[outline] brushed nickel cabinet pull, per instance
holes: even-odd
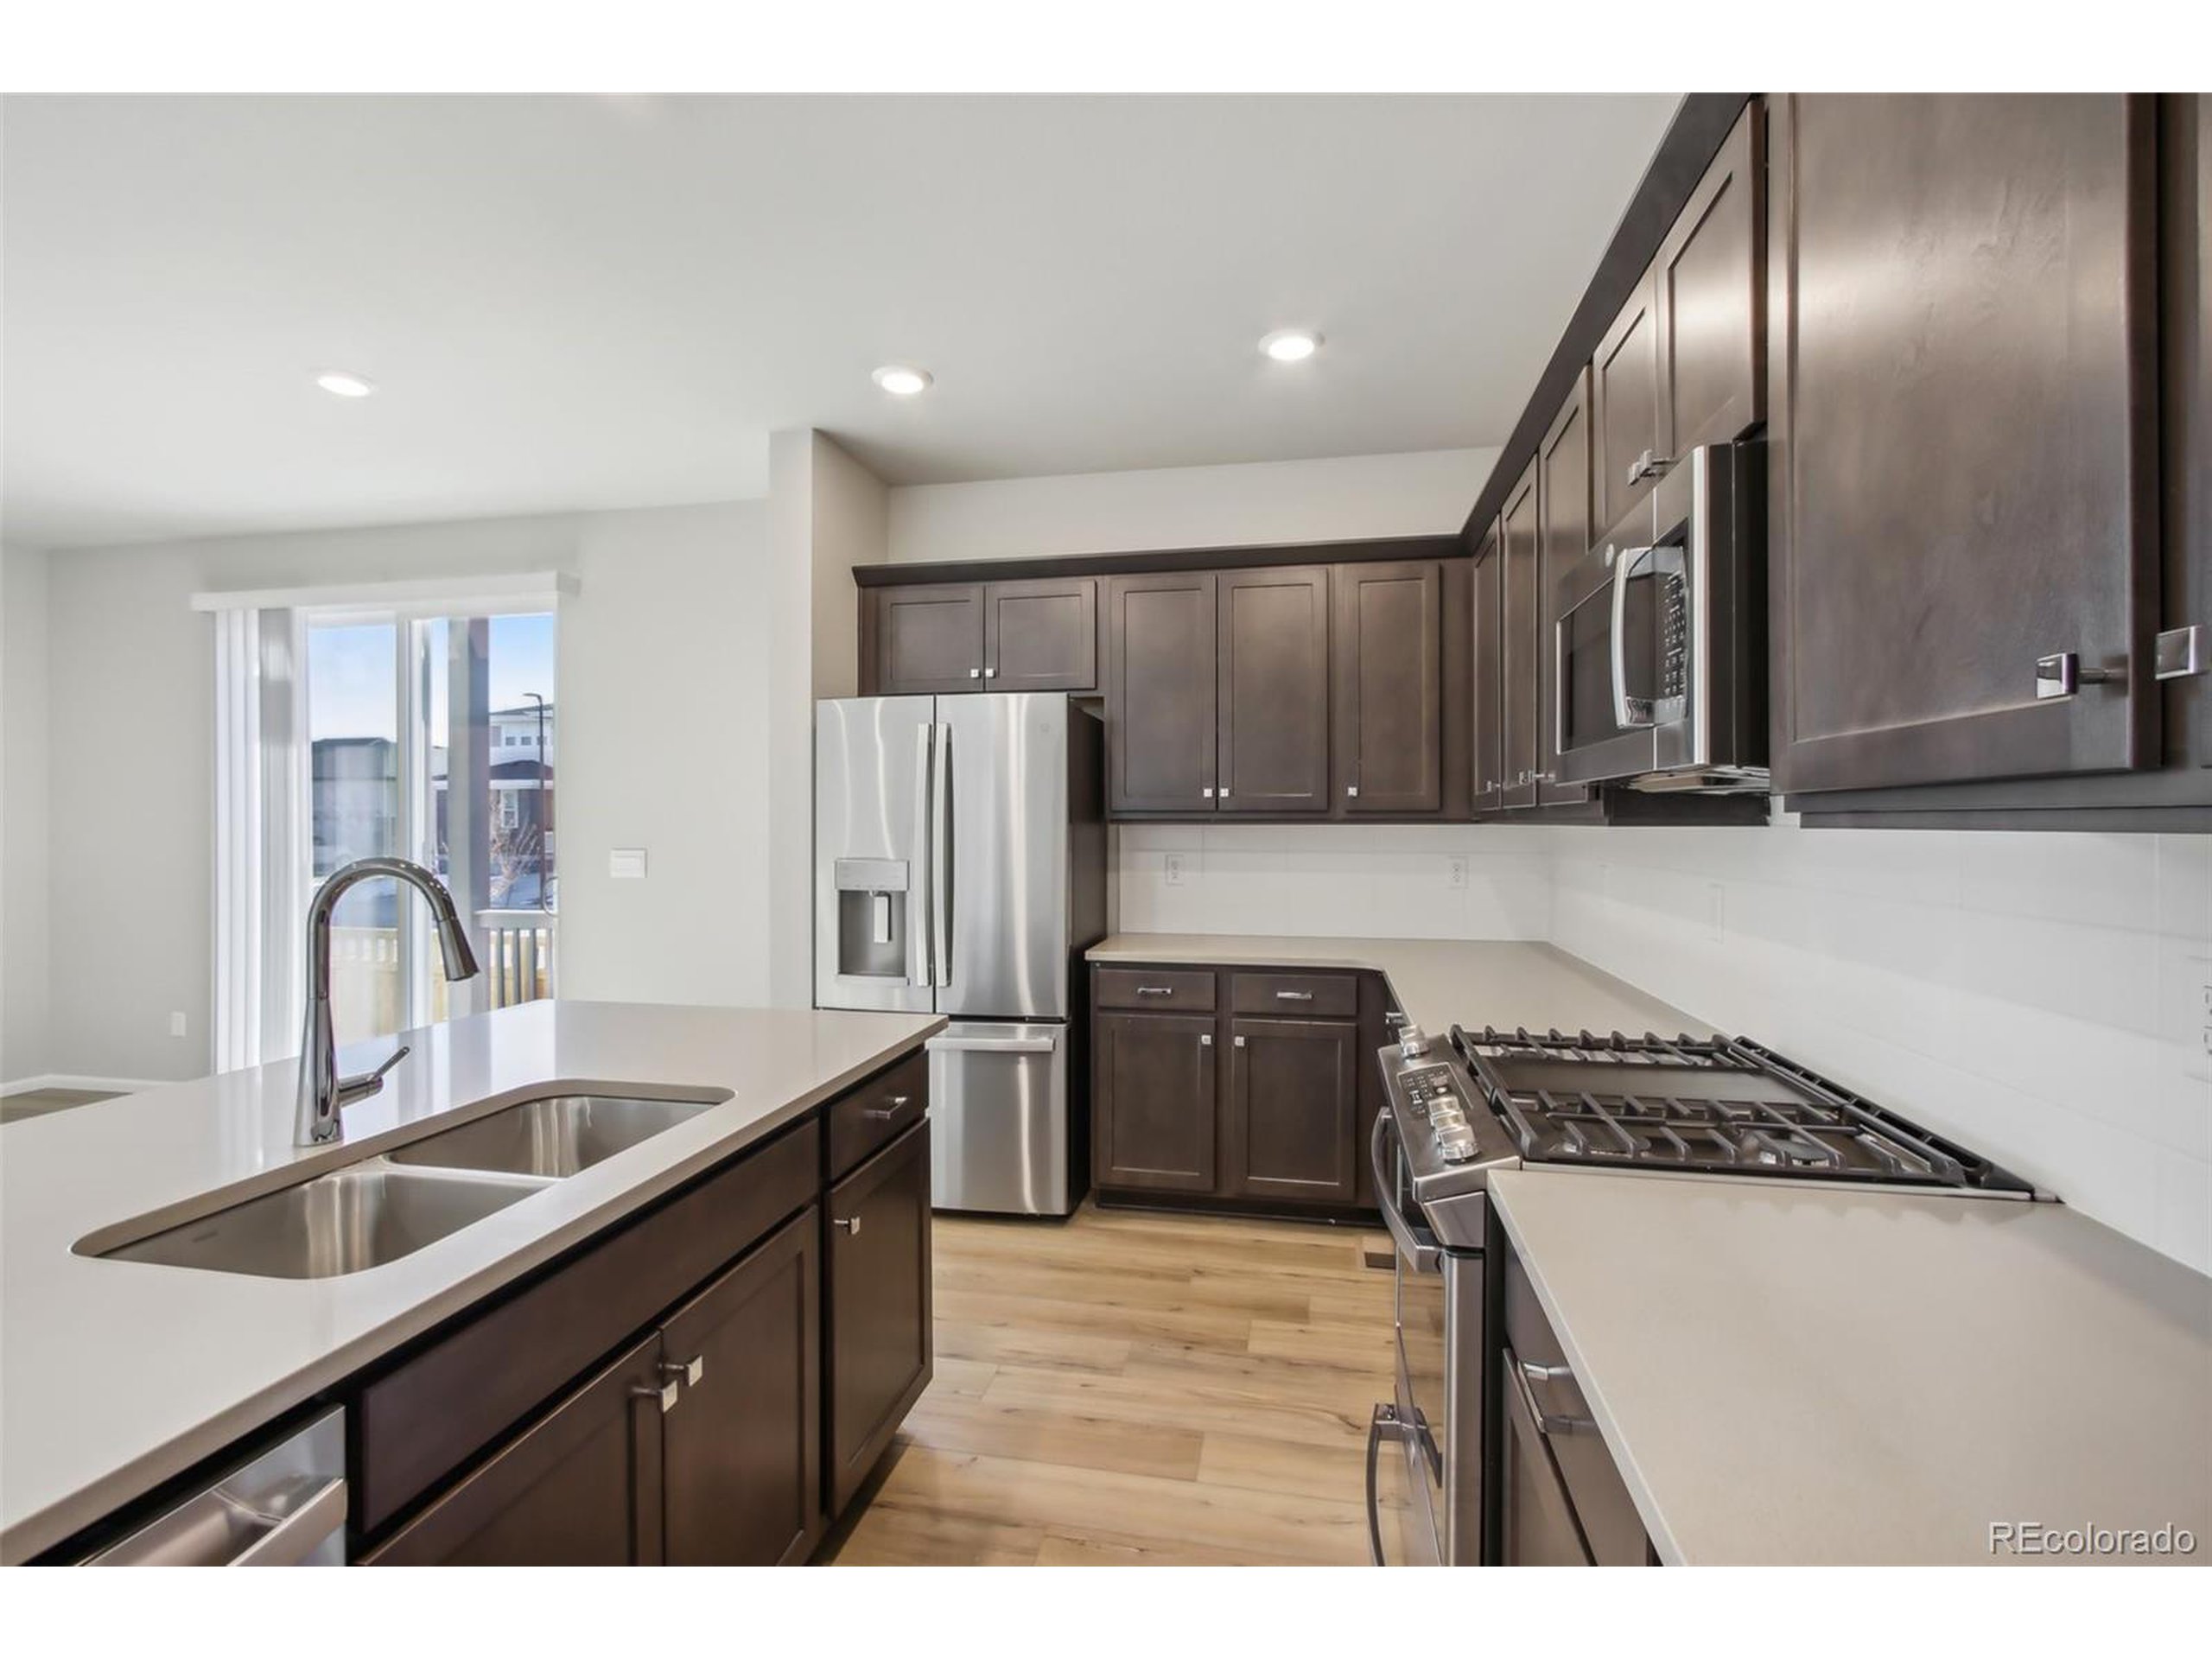
[[[1309,1002],[1314,1000],[1314,994],[1311,992],[1283,989],[1279,989],[1274,994],[1276,1000],[1303,1002]]]

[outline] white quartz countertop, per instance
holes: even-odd
[[[1384,975],[1403,1013],[1433,1036],[1442,1037],[1454,1022],[1537,1029],[1656,1030],[1668,1036],[1700,1029],[1688,1015],[1547,943],[1123,933],[1110,936],[1087,951],[1092,963],[1210,963],[1230,965],[1368,969]]]
[[[0,1560],[20,1561],[64,1539],[523,1273],[804,1113],[925,1039],[944,1024],[936,1015],[699,1008],[554,1001],[407,1033],[414,1048],[378,1095],[346,1107],[345,1143],[309,1152],[292,1146],[296,1065],[289,1062],[168,1087],[11,1124],[0,1135]],[[230,1203],[418,1137],[433,1119],[462,1122],[550,1086],[560,1092],[731,1092],[728,1101],[404,1257],[361,1273],[315,1281],[262,1278],[76,1255],[76,1241],[149,1213],[174,1210],[177,1223],[214,1208],[202,1196],[225,1188]],[[380,1043],[347,1055],[349,1070],[387,1046]]]
[[[2056,1560],[1991,1552],[1991,1524],[2190,1529],[2200,1565],[2212,1548],[2212,1281],[2055,1203],[1840,1191],[1802,1185],[1529,1168],[1493,1176],[1491,1195],[1662,1560],[1694,1564],[1964,1563]]]

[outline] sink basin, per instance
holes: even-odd
[[[570,1094],[529,1100],[389,1152],[394,1164],[550,1178],[572,1175],[707,1111],[721,1103]]]
[[[99,1252],[103,1257],[276,1278],[315,1279],[354,1273],[404,1256],[530,1196],[540,1185],[404,1172],[373,1160],[253,1199],[131,1243]]]

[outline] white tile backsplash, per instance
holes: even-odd
[[[2101,1220],[2201,1270],[2212,1271],[2212,836],[1803,830],[1784,814],[1768,829],[1542,829],[1517,826],[1127,825],[1116,830],[1119,928],[1130,931],[1549,940],[1682,1007],[1701,1024],[1751,1033],[2005,1163]],[[1185,883],[1166,886],[1165,853],[1185,854]],[[1449,859],[1468,859],[1467,885],[1450,886]]]

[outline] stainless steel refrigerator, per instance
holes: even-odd
[[[816,1006],[944,1013],[952,1022],[929,1043],[934,1203],[939,1209],[1045,1215],[1069,1213],[1088,1189],[1088,1063],[1080,955],[1105,933],[1106,862],[1101,720],[1062,694],[994,694],[823,700],[816,709]]]

